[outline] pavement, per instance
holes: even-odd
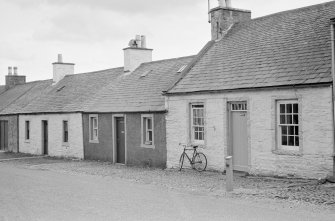
[[[282,189],[286,187],[317,186],[321,189],[326,189],[331,198],[335,192],[330,184],[320,185],[308,180],[282,180],[273,178],[245,177],[235,177],[235,191],[231,193],[225,193],[225,177],[220,174],[212,172],[199,173],[191,170],[177,171],[146,168],[128,167],[107,163],[49,158],[22,158],[21,160],[5,161],[0,162],[0,221],[9,220],[126,220],[283,220],[335,220],[335,204],[316,201],[307,202],[298,198],[286,198],[274,197],[278,186]],[[305,192],[305,195],[316,195],[307,188],[301,188],[299,192]],[[291,192],[286,190],[286,194]]]

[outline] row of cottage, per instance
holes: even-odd
[[[219,6],[210,10],[212,38],[197,55],[152,62],[152,49],[147,49],[145,36],[137,36],[124,51],[124,67],[74,75],[74,63],[63,63],[61,54],[53,65],[53,79],[26,83],[26,78],[9,68],[5,86],[0,86],[0,150],[105,161],[130,165],[142,165],[167,168],[177,167],[181,150],[179,143],[201,144],[208,159],[208,169],[225,170],[225,156],[232,155],[235,170],[257,174],[290,175],[313,178],[326,176],[334,171],[334,103],[333,98],[334,46],[334,24],[331,20],[335,14],[335,1],[252,19],[250,11],[232,8],[229,1],[219,1]]]

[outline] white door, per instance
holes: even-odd
[[[249,169],[248,163],[249,159],[248,146],[248,141],[247,118],[247,102],[235,102],[230,104],[230,143],[231,153],[233,157],[233,162],[234,170],[241,171],[248,171]]]

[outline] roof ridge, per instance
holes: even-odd
[[[277,12],[270,14],[259,17],[254,18],[248,21],[244,21],[247,22],[258,20],[265,19],[269,17],[283,15],[285,14],[294,12],[302,10],[310,9],[316,7],[320,7],[322,5],[331,4],[335,4],[335,1],[329,1],[327,2],[322,3],[306,6],[298,8],[292,9],[291,9],[283,11]]]
[[[110,68],[101,70],[88,72],[78,73],[70,75],[66,75],[65,77],[75,76],[79,75],[94,74],[98,74],[102,72],[113,70],[120,69],[124,67],[116,67],[114,68]]]
[[[183,56],[175,58],[171,58],[167,59],[157,60],[149,62],[145,62],[141,64],[148,64],[157,63],[176,60],[183,59],[185,59],[197,56],[195,55],[190,55],[188,56]]]

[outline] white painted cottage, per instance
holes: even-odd
[[[335,1],[252,19],[250,11],[232,8],[228,0],[224,5],[221,0],[221,5],[210,10],[212,33],[212,39],[184,71],[182,76],[170,89],[165,92],[168,111],[166,122],[167,126],[167,167],[177,167],[182,150],[178,147],[178,143],[196,143],[205,145],[204,152],[208,159],[208,169],[225,170],[225,156],[233,155],[234,170],[257,174],[279,175],[316,178],[323,177],[332,172],[334,152],[334,136],[332,86],[332,53],[335,47],[331,43],[331,20],[335,15]]]

